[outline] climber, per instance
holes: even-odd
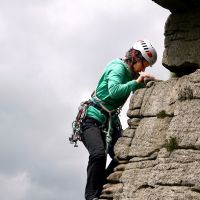
[[[81,139],[89,153],[89,160],[87,170],[87,181],[85,191],[85,196],[86,200],[93,200],[98,199],[102,190],[102,186],[106,183],[106,177],[111,173],[112,173],[117,164],[115,157],[113,148],[115,143],[122,133],[122,127],[118,115],[121,108],[127,99],[131,92],[133,92],[138,89],[145,87],[144,81],[145,79],[154,80],[154,77],[148,73],[144,72],[147,67],[153,65],[157,59],[157,52],[148,40],[138,40],[128,51],[123,59],[114,59],[107,65],[97,85],[96,89],[92,95],[90,100],[86,102],[87,106],[86,113],[81,125]],[[106,170],[105,170],[107,154],[109,154],[112,159]]]

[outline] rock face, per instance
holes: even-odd
[[[200,200],[200,69],[193,73],[179,78],[173,78],[167,81],[149,82],[146,88],[138,90],[132,95],[128,112],[128,128],[123,133],[123,137],[120,138],[115,146],[116,158],[120,164],[115,168],[115,172],[108,177],[108,184],[104,186],[104,189],[100,199],[128,200]]]
[[[128,112],[128,128],[123,132],[123,136],[117,142],[115,146],[115,154],[119,164],[108,178],[108,184],[105,185],[100,199],[123,200],[200,200],[200,68],[200,0],[153,0],[158,4],[168,9],[172,12],[167,21],[165,27],[165,48],[163,56],[163,65],[172,72],[177,73],[177,78],[172,78],[167,81],[149,82],[146,88],[138,90],[132,95]]]
[[[200,47],[199,49],[200,43],[200,0],[153,0],[157,3],[165,8],[169,9],[173,13],[169,16],[165,26],[165,48],[163,56],[163,65],[172,72],[175,72],[179,76],[191,73],[195,71],[196,69],[200,68]]]
[[[184,13],[176,13],[169,16],[167,21],[165,25],[165,48],[163,56],[163,65],[168,69],[173,72],[177,73],[178,75],[182,75],[187,74],[193,72],[198,68],[200,68],[200,12],[200,8]]]

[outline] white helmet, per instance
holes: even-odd
[[[133,47],[134,49],[140,51],[143,57],[149,62],[150,66],[151,66],[156,62],[157,58],[157,54],[155,49],[148,40],[140,40],[136,42]]]

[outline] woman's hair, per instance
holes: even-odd
[[[125,60],[124,58],[125,62],[127,62],[136,63],[137,61],[141,61],[145,60],[142,55],[140,51],[133,49],[135,48],[131,48],[126,52],[125,56]]]

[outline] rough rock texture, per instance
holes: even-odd
[[[129,109],[127,114],[129,117],[128,121],[129,127],[123,133],[123,137],[120,138],[115,146],[116,158],[120,164],[115,168],[115,172],[108,177],[108,184],[104,186],[104,189],[100,199],[128,200],[200,200],[200,69],[193,73],[179,78],[173,78],[167,81],[152,82],[148,83],[147,88],[137,90],[131,97]]]
[[[193,10],[183,13],[175,13],[170,15],[165,25],[165,48],[163,56],[163,65],[171,71],[181,75],[186,74],[193,72],[198,68],[200,68],[200,12],[200,8]]]
[[[176,73],[179,76],[185,75],[193,72],[200,67],[200,47],[199,49],[200,43],[200,0],[152,0],[155,2],[165,8],[169,9],[172,13],[168,18],[165,27],[165,48],[163,56],[163,65],[172,72]]]

